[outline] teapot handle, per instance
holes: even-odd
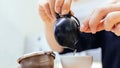
[[[69,14],[61,15],[57,13],[55,13],[57,19],[64,17],[72,18],[70,17],[72,16],[71,12],[67,13]]]
[[[81,28],[80,27],[80,22],[77,17],[76,17],[72,15],[72,16],[77,22],[76,21],[77,27]]]
[[[76,25],[77,23],[77,27],[80,27],[80,20],[79,22],[78,18],[71,14],[71,10],[69,13],[61,16],[59,15],[61,14],[55,13],[57,19],[64,17],[68,17],[69,18],[73,17],[77,22]]]

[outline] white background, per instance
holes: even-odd
[[[22,54],[31,52],[40,50],[40,48],[43,48],[44,50],[48,50],[50,49],[47,45],[44,35],[44,29],[42,21],[41,22],[37,9],[38,11],[38,0],[0,0],[0,68],[17,68],[17,58],[21,56]],[[82,0],[83,2],[79,3],[82,5],[78,7],[73,7],[74,11],[76,12],[75,15],[80,18],[80,20],[84,19],[85,16],[89,14],[90,10],[91,12],[93,7],[94,7],[95,3],[98,3],[102,1],[100,0],[90,0],[88,3],[87,0]],[[40,3],[44,2],[46,0],[40,0]],[[79,12],[82,15],[78,15]],[[88,8],[88,6],[90,7],[91,5],[91,8]],[[78,4],[77,4],[75,5],[80,5]],[[77,9],[80,8],[80,10]],[[80,12],[85,12],[83,13]],[[85,3],[86,1],[86,5]],[[41,38],[41,42],[40,40]],[[85,7],[82,7],[83,6]]]

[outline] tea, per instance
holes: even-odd
[[[77,51],[77,50],[76,48],[73,52],[73,56],[75,56]]]

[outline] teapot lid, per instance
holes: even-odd
[[[34,52],[27,54],[24,55],[20,57],[17,61],[19,63],[24,59],[35,56],[44,55],[49,55],[53,56],[54,60],[55,58],[55,53],[54,55],[53,51],[40,51],[38,52]]]

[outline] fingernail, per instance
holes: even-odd
[[[105,29],[106,31],[110,31],[112,29],[106,28]]]
[[[92,34],[95,34],[97,32],[92,32]]]
[[[57,8],[56,11],[58,13],[60,13],[60,9],[62,8]]]
[[[68,14],[68,11],[67,10],[63,10],[62,13],[62,15]]]
[[[82,24],[80,27],[80,31],[84,31],[85,26]]]
[[[92,34],[95,34],[96,32],[96,30],[94,28],[92,31]]]
[[[99,22],[102,23],[106,20],[104,19],[103,19]]]

